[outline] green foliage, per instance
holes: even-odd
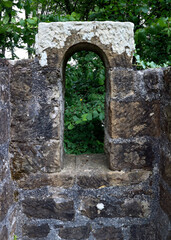
[[[14,239],[12,240],[18,240],[18,238],[15,234],[14,236]]]
[[[66,88],[65,99],[65,137],[64,141],[65,147],[65,151],[68,153],[73,153],[77,154],[84,153],[92,153],[103,152],[103,143],[104,133],[103,129],[104,125],[104,113],[105,91],[104,80],[105,82],[105,69],[103,63],[98,55],[92,52],[82,51],[74,54],[67,65],[65,75]]]
[[[137,54],[140,55],[141,59],[146,62],[153,62],[158,65],[166,64],[170,64],[170,18],[169,20],[171,4],[169,0],[155,0],[151,1],[147,0],[134,0],[130,1],[126,0],[122,0],[118,1],[114,0],[87,0],[77,1],[55,0],[1,0],[0,3],[0,56],[3,57],[7,49],[11,51],[12,58],[16,58],[14,47],[27,48],[30,58],[34,53],[34,47],[35,35],[37,32],[37,27],[39,22],[66,21],[95,21],[104,21],[108,20],[115,21],[129,21],[135,23],[135,40],[137,48]],[[25,19],[18,19],[18,14],[21,10],[24,11]]]
[[[141,28],[136,31],[135,35],[135,39],[137,46],[136,51],[137,49],[137,55],[138,53],[141,57],[141,58],[148,62],[152,61],[159,65],[161,65],[165,63],[167,64],[171,63],[171,37],[170,39],[171,33],[170,25],[171,21],[171,18],[160,18],[155,22],[145,28]]]

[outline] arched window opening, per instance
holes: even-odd
[[[105,109],[104,105],[105,101],[105,67],[103,62],[97,54],[93,52],[84,50],[74,53],[69,59],[66,66],[65,71],[65,108],[64,123],[65,127],[64,134],[64,147],[65,153],[69,154],[96,153],[100,153],[104,152],[104,131]]]

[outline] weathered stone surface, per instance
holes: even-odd
[[[23,234],[24,236],[28,236],[30,238],[40,238],[47,237],[47,236],[50,231],[50,229],[48,224],[43,224],[39,226],[35,225],[24,225],[23,228]]]
[[[54,77],[56,81],[56,86],[50,82],[49,83],[51,74],[53,73],[51,69],[47,70],[39,69],[41,67],[31,61],[26,60],[18,63],[14,65],[12,73],[13,77],[11,80],[11,91],[12,113],[12,126],[11,137],[13,141],[20,141],[24,142],[29,141],[33,142],[34,140],[39,139],[40,141],[44,140],[55,139],[59,139],[59,126],[60,116],[58,103],[59,93],[56,76],[55,74]]]
[[[170,240],[171,238],[171,230],[168,235],[166,240]]]
[[[20,178],[16,178],[18,183],[18,187],[25,189],[32,189],[39,188],[45,186],[52,185],[50,186],[58,187],[69,188],[76,184],[82,188],[98,189],[98,188],[114,186],[126,186],[141,183],[146,181],[151,178],[152,173],[151,171],[142,169],[134,169],[130,171],[113,171],[109,170],[106,161],[106,156],[103,154],[88,154],[90,155],[85,154],[80,156],[70,155],[66,155],[65,160],[65,165],[64,169],[57,173],[37,173],[28,175],[21,172],[16,172]]]
[[[30,143],[25,143],[15,142],[17,143],[11,142],[11,144],[10,149],[13,154],[12,153],[11,160],[12,166],[11,171],[12,169],[12,175],[13,179],[17,180],[20,179],[26,175],[40,171],[41,172],[54,172],[59,171],[60,167],[60,144],[58,140],[49,140],[49,141],[37,143],[38,144]]]
[[[120,55],[125,54],[124,58],[125,60],[127,56],[131,58],[134,49],[133,28],[132,23],[110,22],[71,22],[62,23],[40,23],[36,40],[36,50],[37,54],[40,58],[39,62],[41,66],[45,66],[51,64],[50,59],[53,56],[47,50],[51,49],[55,49],[60,51],[61,53],[61,49],[68,48],[79,43],[83,43],[84,42],[93,44],[101,47],[106,54],[108,54],[108,58],[112,58],[112,54]],[[62,61],[63,56],[61,55],[61,59],[57,61]],[[96,31],[93,30],[96,29]]]
[[[8,230],[6,226],[5,225],[2,229],[2,231],[0,231],[0,240],[8,240]]]
[[[77,182],[78,186],[82,187],[83,188],[90,188],[94,189],[99,188],[102,186],[108,187],[109,185],[110,187],[110,184],[108,180],[107,174],[103,173],[99,174],[101,173],[90,172],[92,173],[83,174],[79,174],[77,177]]]
[[[74,217],[75,214],[73,201],[64,202],[60,203],[56,203],[53,199],[50,198],[42,200],[34,199],[29,198],[31,199],[26,199],[22,201],[23,211],[27,216],[27,217],[31,217],[43,219],[58,219],[64,221],[71,221],[75,218]]]
[[[138,136],[145,136],[143,135],[158,137],[160,134],[160,112],[159,103],[155,102],[123,102],[111,101],[110,106],[110,136],[113,138],[128,138]]]
[[[135,143],[131,142],[133,143],[125,143],[119,144],[111,143],[110,151],[110,155],[109,159],[110,163],[110,169],[113,170],[128,170],[144,168],[145,169],[152,169],[152,164],[154,160],[154,153],[152,148],[152,144],[148,142],[144,142],[141,144]]]
[[[170,187],[171,185],[171,155],[167,154],[166,152],[162,152],[161,157],[161,166],[160,168],[162,176],[165,181],[166,182],[167,182]]]
[[[76,175],[76,182],[80,187],[85,188],[95,188],[95,189],[103,187],[118,186],[136,184],[146,181],[151,175],[152,174],[150,171],[142,170],[134,170],[129,172],[121,171],[104,171],[100,173],[100,172],[93,171],[86,173],[78,173],[78,175]]]
[[[130,233],[130,240],[162,240],[160,236],[157,232],[157,230],[153,224],[147,224],[143,225],[135,225],[131,226]]]
[[[0,144],[2,144],[8,141],[9,135],[8,136],[9,130],[9,116],[7,110],[1,110],[0,108]]]
[[[59,235],[62,239],[77,240],[81,240],[88,239],[89,235],[91,229],[89,225],[85,226],[73,227],[66,228],[63,228],[59,230]]]
[[[34,173],[38,171],[45,172],[54,172],[58,171],[62,168],[61,157],[61,147],[62,143],[60,139],[60,118],[61,114],[59,110],[59,95],[58,82],[59,74],[57,69],[45,68],[41,68],[37,62],[32,60],[25,60],[23,61],[19,61],[12,67],[11,88],[11,103],[12,109],[11,118],[12,116],[11,125],[11,142],[10,147],[12,167],[12,175],[14,179],[20,179],[26,174]]]
[[[68,188],[72,187],[75,183],[75,177],[76,177],[73,171],[67,171],[63,172],[63,171],[59,173],[49,173],[51,174],[44,173],[32,174],[28,176],[26,176],[18,181],[18,185],[20,188],[27,189],[34,189],[50,185],[50,186],[59,187]]]
[[[151,177],[152,173],[153,172],[139,169],[137,171],[136,169],[129,172],[121,171],[109,171],[107,175],[108,180],[109,184],[109,186],[123,186],[136,184],[141,183],[146,181]]]
[[[103,227],[98,229],[94,229],[93,232],[93,236],[94,234],[95,239],[100,240],[121,240],[125,239],[123,237],[122,230],[120,228],[116,228],[113,226],[109,226],[111,227]]]
[[[171,142],[171,104],[168,104],[164,109],[165,123],[164,121],[165,125],[164,123],[164,129],[163,129],[164,131],[167,135],[169,141]]]
[[[123,217],[129,216],[130,217],[140,217],[140,218],[144,217],[148,217],[150,213],[149,204],[147,201],[134,199],[126,199],[122,201],[116,201],[115,203],[114,199],[109,199],[105,201],[100,199],[96,198],[87,197],[87,198],[81,200],[81,203],[79,208],[82,214],[86,216],[91,219],[94,219],[100,217],[108,218]],[[102,208],[98,208],[99,204],[101,204]]]
[[[169,191],[170,190],[165,189],[161,184],[160,186],[160,203],[161,207],[166,214],[167,214],[171,221],[171,195]]]
[[[139,95],[140,96],[148,101],[154,99],[160,99],[163,91],[163,70],[161,69],[148,69],[141,71],[137,71],[136,78],[137,91]]]
[[[4,180],[5,179],[7,175],[5,174],[9,173],[9,169],[8,154],[8,143],[5,143],[7,144],[2,144],[4,145],[0,146],[0,182]]]
[[[135,85],[135,73],[133,70],[129,69],[115,69],[110,72],[111,83],[110,84],[110,97],[113,98],[115,97],[124,98],[133,96],[135,94],[134,89],[135,91],[134,83]]]
[[[12,115],[13,119],[12,126],[12,133],[11,131],[13,141],[20,141],[25,142],[40,139],[40,142],[42,139],[47,140],[52,138],[55,139],[59,139],[59,128],[58,130],[60,115],[58,114],[59,110],[57,105],[56,107],[46,104],[40,104],[33,99],[30,101],[16,101],[12,108]],[[38,108],[40,109],[35,109]]]
[[[165,90],[171,97],[171,67],[167,67],[169,68],[164,69],[164,79],[163,77],[165,85]]]
[[[2,68],[1,67],[0,65],[0,72],[1,70],[0,79],[0,106],[3,105],[8,105],[9,101],[9,93],[10,95],[9,86],[9,68],[6,66]]]
[[[10,228],[9,235],[11,236],[8,238],[13,240],[14,236],[15,233],[16,235],[17,222],[17,218],[18,214],[17,207],[18,207],[16,203],[16,201],[14,198],[15,203],[13,205],[13,210],[14,211],[10,212],[10,215],[8,219],[10,224]]]
[[[13,194],[12,183],[6,183],[2,189],[0,189],[0,221],[2,221],[5,217],[9,209],[13,202]]]

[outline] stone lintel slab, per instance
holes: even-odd
[[[36,36],[36,53],[39,57],[39,62],[42,67],[48,65],[48,57],[50,58],[53,56],[49,56],[48,49],[54,49],[59,50],[59,52],[63,51],[63,57],[67,49],[74,45],[82,42],[87,43],[93,44],[101,48],[105,52],[108,57],[112,55],[120,55],[124,54],[132,61],[133,52],[135,47],[134,46],[134,35],[133,30],[134,26],[133,23],[127,22],[118,22],[106,21],[102,22],[98,21],[88,22],[68,22],[60,22],[44,23],[40,23],[38,27],[38,33]]]

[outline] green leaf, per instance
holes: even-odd
[[[76,122],[78,119],[78,117],[77,116],[73,116],[73,120]]]
[[[25,20],[21,19],[19,23],[20,23],[21,26],[25,26]]]
[[[79,124],[83,121],[80,119],[78,120],[74,123]]]
[[[89,114],[83,114],[82,117],[82,121],[87,121],[87,115]]]
[[[104,119],[104,113],[100,113],[99,118],[102,122]]]
[[[13,17],[11,21],[11,23],[15,23],[14,24],[16,23],[16,19]]]
[[[161,17],[158,21],[158,22],[161,27],[163,27],[167,26],[166,23],[166,19],[162,18]]]
[[[69,130],[72,130],[74,127],[71,123],[68,127]]]
[[[10,8],[11,8],[13,4],[12,1],[4,0],[3,1],[3,3],[5,7]]]
[[[38,24],[37,23],[37,18],[31,18],[33,19],[28,19],[26,20],[29,24],[34,25]]]
[[[94,10],[97,12],[99,12],[99,7],[97,5]]]
[[[149,9],[148,7],[142,7],[141,10],[142,12],[147,13],[148,13]]]
[[[87,120],[91,121],[92,119],[92,113],[88,113],[87,118]]]
[[[93,118],[94,118],[98,117],[98,113],[95,109],[93,112]]]
[[[99,85],[103,85],[105,80],[105,76],[102,74],[100,74],[99,79]]]
[[[3,20],[3,24],[7,24],[9,22],[9,18],[8,14],[6,14]]]

